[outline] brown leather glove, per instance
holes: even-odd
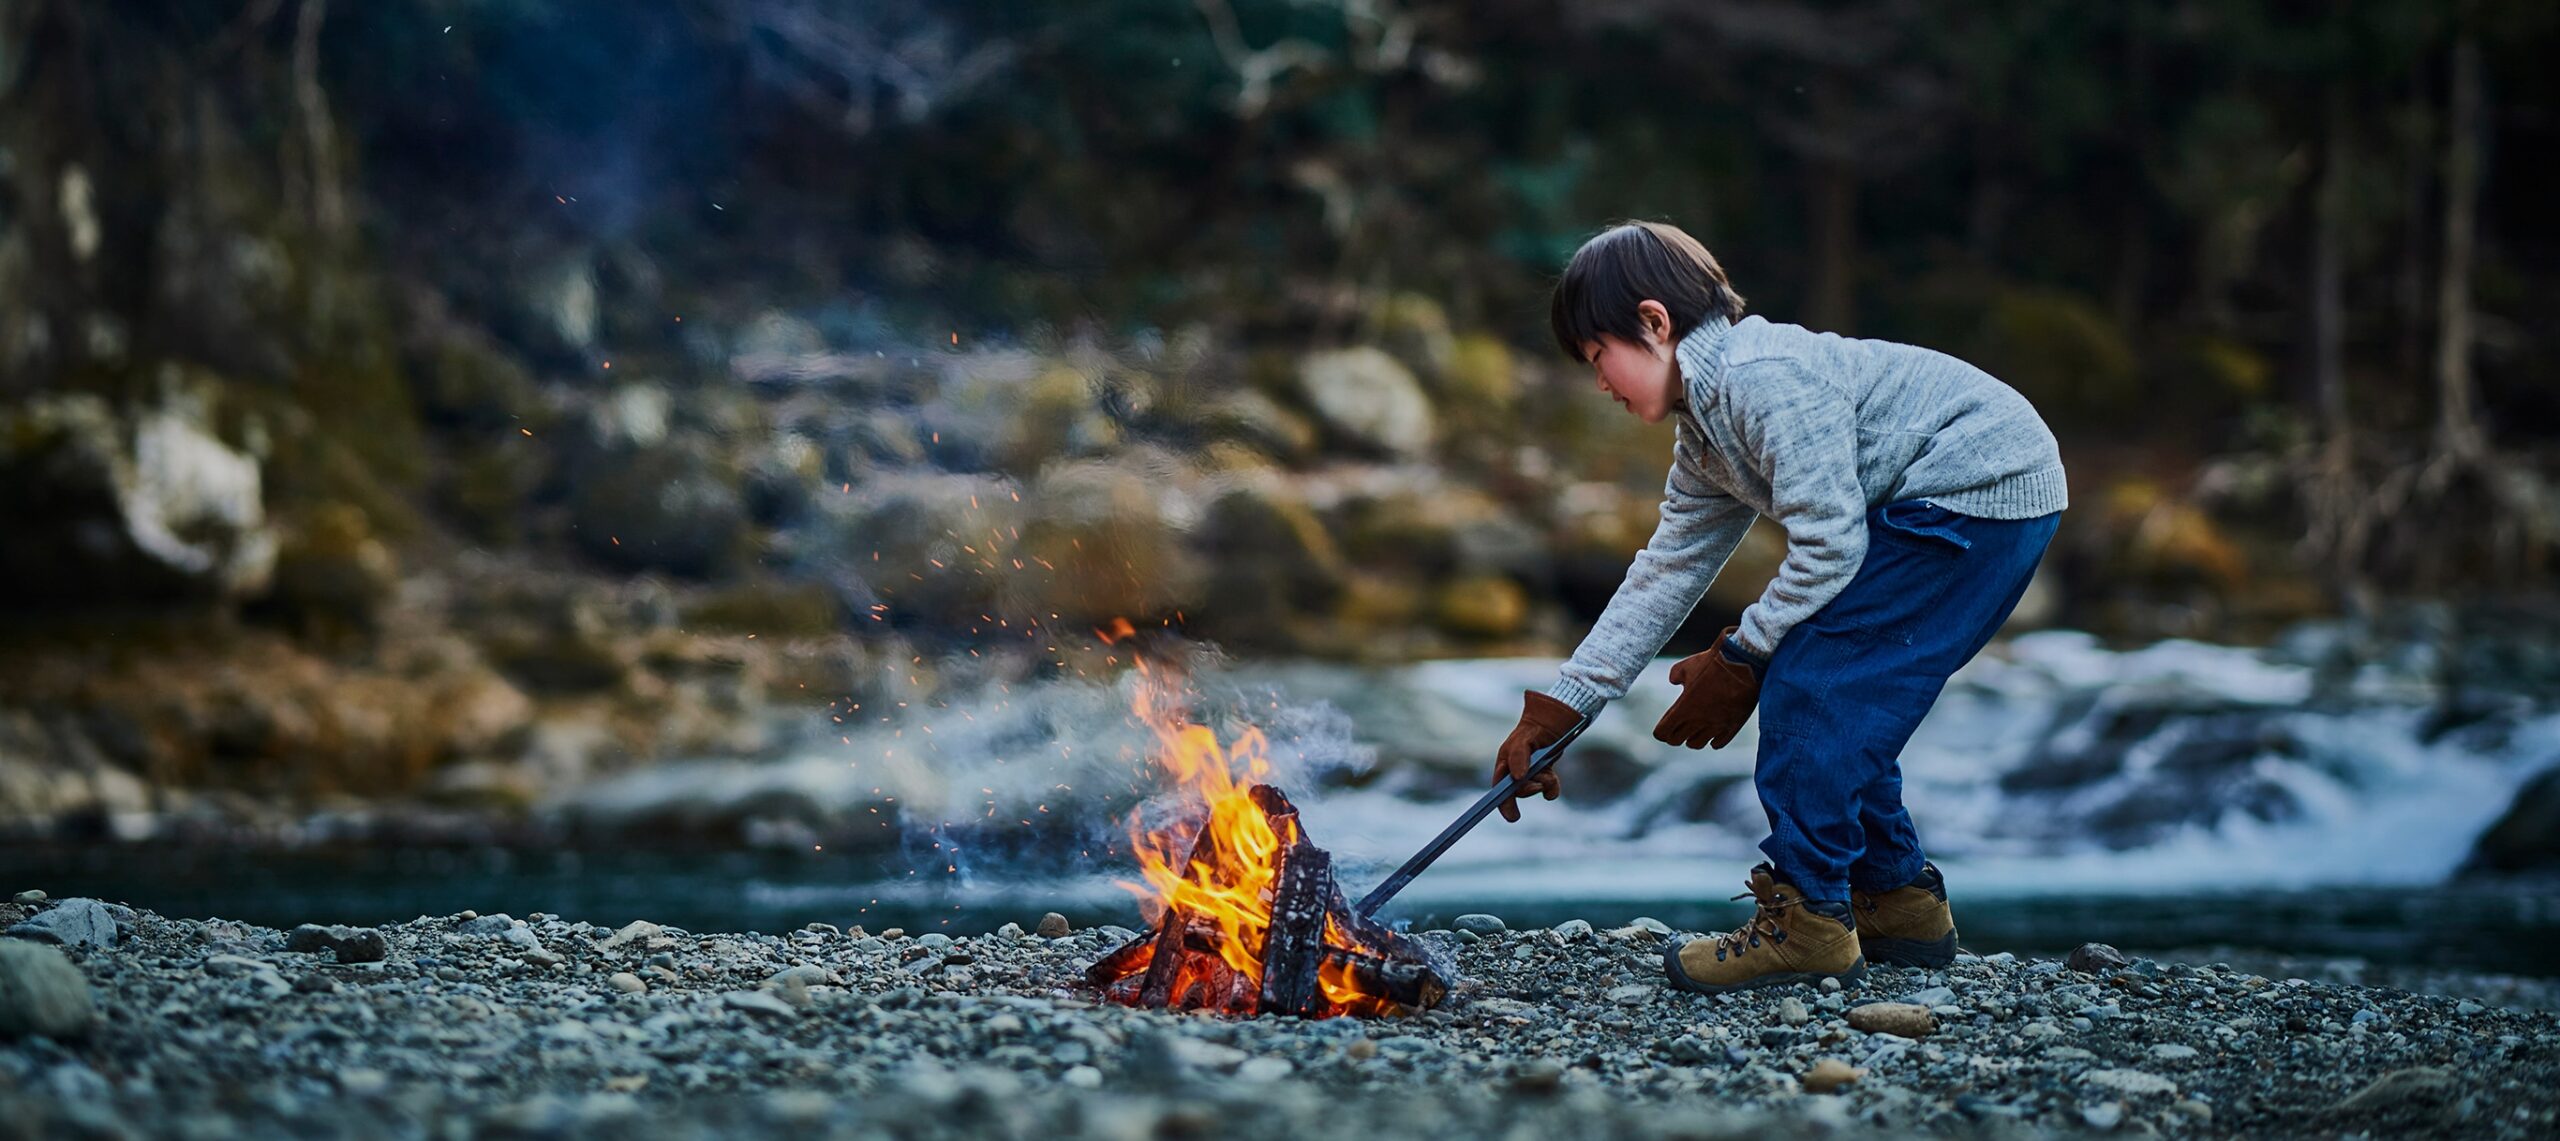
[[[1739,627],[1726,627],[1715,648],[1675,662],[1668,677],[1684,690],[1657,724],[1654,735],[1657,740],[1696,749],[1703,745],[1724,748],[1752,714],[1761,685],[1760,674],[1753,664],[1727,655],[1724,650]]]
[[[1500,747],[1493,773],[1493,784],[1501,785],[1527,776],[1532,752],[1555,742],[1581,722],[1581,714],[1571,706],[1543,692],[1524,692],[1524,709],[1519,721]],[[1527,786],[1551,801],[1560,796],[1560,782],[1552,766]],[[1507,823],[1520,820],[1517,797],[1507,798],[1497,807]]]

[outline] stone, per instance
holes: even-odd
[[[1365,346],[1310,354],[1299,363],[1298,380],[1303,396],[1329,429],[1352,444],[1400,456],[1417,457],[1429,451],[1435,432],[1433,410],[1423,388],[1408,369],[1382,350]]]
[[[999,928],[995,934],[998,938],[1010,941],[1017,941],[1027,936],[1018,923],[1008,922]]]
[[[842,980],[835,973],[815,964],[802,964],[787,968],[768,977],[761,985],[766,989],[775,989],[795,985],[803,987],[814,985],[843,985]]]
[[[88,1031],[98,1013],[88,983],[79,971],[61,952],[51,947],[16,941],[0,941],[0,1040],[36,1035],[59,1039],[76,1037]]]
[[[2197,1058],[2200,1052],[2194,1047],[2177,1043],[2162,1043],[2152,1047],[2148,1054],[2154,1061],[2171,1062],[2189,1061]]]
[[[2083,1080],[2097,1086],[2130,1096],[2173,1094],[2177,1091],[2176,1083],[2166,1078],[2140,1070],[2124,1069],[2101,1069],[2089,1071],[2082,1076]]]
[[[1282,1057],[1253,1057],[1238,1066],[1236,1076],[1239,1080],[1257,1083],[1266,1083],[1284,1079],[1294,1072],[1295,1065]]]
[[[457,933],[469,935],[500,935],[515,928],[516,922],[512,917],[503,913],[494,913],[486,915],[477,915],[457,923],[454,928]]]
[[[1665,936],[1672,933],[1670,927],[1658,919],[1648,916],[1640,916],[1630,921],[1628,926],[1657,936]]]
[[[1053,939],[1063,938],[1071,934],[1072,928],[1067,918],[1058,912],[1050,912],[1043,915],[1036,926],[1036,934],[1044,938]]]
[[[1944,986],[1934,986],[1917,991],[1903,997],[1902,1002],[1929,1007],[1936,1007],[1953,1003],[1956,995],[1952,989]]]
[[[1857,1081],[1865,1072],[1837,1058],[1825,1058],[1816,1062],[1799,1080],[1805,1092],[1816,1094],[1828,1094]]]
[[[1508,929],[1506,923],[1499,916],[1485,913],[1470,913],[1457,916],[1453,922],[1455,929],[1483,936],[1504,932]]]
[[[1580,919],[1571,919],[1557,925],[1552,929],[1555,935],[1565,941],[1571,942],[1589,938],[1593,933],[1593,927],[1588,921]]]
[[[1565,1071],[1561,1064],[1551,1059],[1537,1058],[1520,1064],[1511,1074],[1511,1085],[1514,1090],[1534,1094],[1551,1094],[1560,1088]]]
[[[1693,1034],[1683,1034],[1664,1046],[1665,1055],[1675,1063],[1694,1065],[1704,1064],[1713,1060],[1715,1055],[1705,1041]]]
[[[2127,967],[2130,961],[2122,952],[2107,944],[2091,942],[2082,944],[2071,952],[2065,963],[2069,970],[2095,974]]]
[[[647,991],[647,984],[637,976],[629,972],[614,972],[607,980],[609,986],[618,992],[626,994],[641,994]]]
[[[1606,996],[1610,1001],[1624,1005],[1641,1005],[1651,1000],[1660,988],[1645,984],[1631,984],[1613,988],[1608,991]]]
[[[383,961],[388,955],[388,942],[378,929],[330,925],[302,924],[289,934],[285,948],[289,952],[305,953],[334,952],[339,963],[362,963]]]
[[[1809,1012],[1801,1000],[1791,995],[1780,1000],[1775,1009],[1777,1017],[1784,1025],[1800,1027],[1807,1023],[1810,1018]]]
[[[2084,1122],[2094,1129],[2101,1131],[2110,1131],[2118,1127],[2124,1119],[2124,1107],[2120,1102],[2107,1101],[2089,1105],[2083,1108],[2081,1116]]]
[[[771,991],[735,991],[724,994],[722,1000],[726,1006],[753,1014],[783,1019],[792,1019],[799,1016],[801,1010]]]
[[[14,896],[13,901],[20,906],[32,906],[43,903],[49,898],[46,892],[40,889],[29,889],[19,892]]]
[[[33,917],[9,928],[8,935],[37,942],[83,947],[113,946],[120,934],[120,925],[110,906],[95,899],[72,898],[63,900]]]
[[[598,950],[611,952],[636,942],[646,946],[648,942],[662,934],[662,928],[657,924],[643,920],[635,920],[619,929],[611,936],[598,945]]]
[[[1928,1035],[1936,1030],[1936,1019],[1928,1008],[1911,1003],[1875,1002],[1851,1008],[1847,1013],[1847,1021],[1854,1028],[1863,1032],[1891,1034],[1906,1038],[1916,1038]]]
[[[2412,1067],[2390,1072],[2332,1106],[2327,1113],[2339,1117],[2361,1117],[2382,1112],[2411,1101],[2441,1101],[2448,1097],[2456,1083],[2452,1071],[2434,1067]]]

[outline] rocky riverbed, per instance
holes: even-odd
[[[1705,999],[1660,985],[1666,932],[1650,921],[1507,931],[1491,916],[1423,937],[1455,962],[1461,981],[1439,1011],[1378,1021],[1178,1016],[1095,1005],[1078,984],[1082,968],[1129,933],[1115,928],[1065,932],[1059,920],[968,937],[813,926],[781,935],[696,933],[639,921],[611,929],[540,914],[427,917],[383,928],[278,930],[28,894],[1,906],[0,1044],[0,1137],[686,1137],[789,1130],[795,1135],[917,1137],[1716,1136],[2113,1133],[2203,1137],[2313,1134],[2551,1136],[2560,1100],[2560,1017],[2446,996],[2256,975],[2223,964],[2116,960],[2091,947],[2064,961],[1964,956],[1944,972],[1878,968],[1857,985]]]

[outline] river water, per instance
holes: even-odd
[[[2134,949],[2212,947],[2560,977],[2560,886],[2461,876],[2474,843],[2533,775],[2560,760],[2560,713],[2527,699],[2472,695],[2450,713],[2422,656],[2322,671],[2317,637],[2267,649],[2171,642],[2119,652],[2073,632],[2042,632],[2008,642],[1961,671],[1904,754],[1907,801],[1954,891],[1967,944],[1978,951],[2058,951],[2091,939]],[[149,844],[0,848],[0,885],[120,899],[167,914],[271,923],[388,921],[461,910],[543,912],[609,925],[640,917],[693,930],[785,930],[810,921],[972,932],[1058,910],[1079,923],[1137,924],[1123,841],[1128,813],[1162,790],[1150,733],[1131,716],[1133,677],[950,694],[874,724],[797,714],[796,744],[767,759],[705,758],[656,766],[566,791],[540,811],[583,839],[574,851],[377,850],[340,844],[281,851],[178,849]],[[1673,695],[1657,669],[1585,735],[1565,762],[1566,800],[1533,804],[1521,825],[1488,821],[1397,901],[1393,913],[1427,928],[1465,910],[1495,911],[1519,925],[1582,917],[1605,926],[1645,914],[1690,931],[1730,926],[1764,823],[1750,787],[1751,730],[1724,751],[1691,751],[1652,742],[1648,728]],[[1419,846],[1472,799],[1524,688],[1552,677],[1553,661],[1495,659],[1367,669],[1330,664],[1232,663],[1190,679],[1196,715],[1233,745],[1249,723],[1268,740],[1269,778],[1296,798],[1312,839],[1333,850],[1353,895]]]

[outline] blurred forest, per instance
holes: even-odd
[[[2260,639],[2306,616],[2440,614],[2452,639],[2529,630],[2560,536],[2560,346],[2537,313],[2560,299],[2560,170],[2529,159],[2560,147],[2559,9],[2537,0],[2163,3],[1585,0],[1105,0],[1069,5],[771,0],[11,0],[0,13],[0,604],[8,630],[0,753],[79,758],[144,781],[371,791],[449,779],[458,796],[518,794],[504,779],[451,777],[473,758],[755,751],[739,710],[917,686],[1022,625],[1181,624],[1238,652],[1381,660],[1569,649],[1649,530],[1670,437],[1625,422],[1544,339],[1544,292],[1571,249],[1610,220],[1664,218],[1699,234],[1766,317],[1955,351],[2028,393],[2062,437],[2075,503],[2026,619],[2124,638]],[[1784,541],[1756,534],[1693,625],[1714,629],[1757,594]],[[1080,669],[1037,634],[1009,669]],[[27,777],[11,797],[75,796]]]

